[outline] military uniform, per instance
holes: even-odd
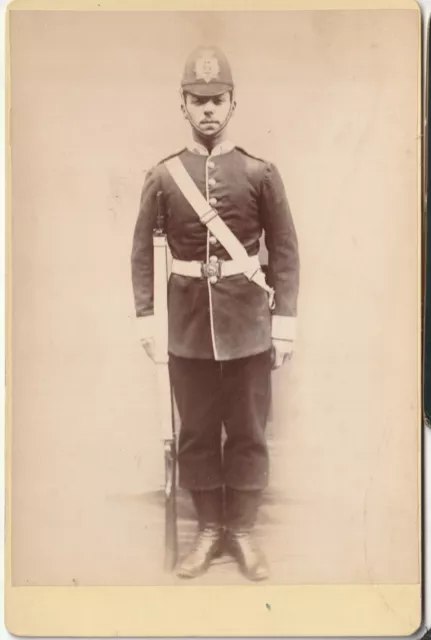
[[[272,340],[276,340],[280,348],[295,338],[299,268],[297,237],[281,177],[275,166],[226,141],[210,150],[195,141],[176,154],[199,191],[253,259],[257,260],[262,233],[268,250],[267,284],[275,291],[274,306],[270,308],[268,292],[241,273],[223,276],[223,265],[233,261],[224,246],[200,220],[172,177],[164,160],[148,172],[142,192],[139,213],[133,238],[132,274],[136,311],[142,325],[142,335],[153,336],[153,254],[152,235],[157,223],[157,193],[162,191],[165,216],[165,230],[172,256],[179,265],[195,262],[219,266],[218,276],[208,276],[203,268],[201,277],[189,277],[181,271],[170,275],[168,287],[168,342],[170,374],[181,420],[178,455],[180,485],[192,491],[202,528],[210,521],[223,520],[222,487],[232,490],[231,511],[227,518],[242,526],[244,518],[252,524],[255,518],[256,499],[249,514],[242,513],[241,496],[255,497],[268,483],[268,455],[264,432],[269,408]],[[195,496],[199,493],[218,497],[201,507]],[[222,449],[222,424],[226,433],[226,440]]]

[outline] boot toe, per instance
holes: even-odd
[[[269,566],[263,553],[250,533],[232,533],[230,540],[230,550],[233,556],[237,561],[240,569],[244,576],[253,581],[261,581],[269,578]]]
[[[203,567],[190,566],[184,563],[182,563],[177,569],[176,573],[177,577],[184,579],[192,579],[201,575],[205,572],[205,568]]]
[[[176,571],[176,575],[181,578],[189,579],[197,577],[205,573],[208,569],[213,559],[217,558],[222,554],[223,548],[222,532],[218,529],[214,530],[205,530],[199,533],[192,549],[186,557],[181,562]]]
[[[261,560],[258,564],[251,568],[244,570],[245,575],[251,580],[256,581],[260,581],[265,580],[269,578],[269,568],[265,560]]]

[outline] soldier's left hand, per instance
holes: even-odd
[[[293,341],[286,341],[272,340],[272,369],[274,370],[279,368],[283,365],[286,360],[290,360],[292,358],[293,354],[294,345]]]
[[[149,358],[154,361],[155,359],[155,348],[154,339],[152,338],[141,338],[141,344]]]

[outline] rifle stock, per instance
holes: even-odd
[[[153,239],[154,255],[154,309],[156,329],[155,342],[155,359],[157,375],[158,405],[160,423],[164,446],[165,482],[165,543],[164,566],[167,571],[171,571],[175,566],[177,558],[177,525],[176,502],[176,439],[174,419],[173,398],[168,366],[168,320],[167,299],[168,265],[167,239],[163,229],[163,212],[162,193],[158,191],[157,198],[158,204],[157,227],[154,231]]]

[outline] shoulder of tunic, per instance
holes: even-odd
[[[184,148],[180,150],[169,155],[165,157],[145,171],[145,184],[151,184],[160,179],[161,179],[165,172],[163,168],[164,163],[168,160],[174,157],[181,155],[185,150]]]
[[[262,158],[257,156],[250,153],[242,147],[236,146],[236,149],[242,153],[242,154],[247,156],[253,159],[265,164],[265,165],[269,164],[266,160]]]
[[[185,147],[178,151],[171,154],[165,157],[161,160],[158,162],[156,166],[162,165],[163,164],[168,160],[174,157],[181,155],[186,149]]]

